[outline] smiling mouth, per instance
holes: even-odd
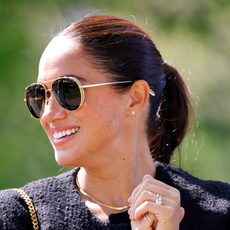
[[[59,139],[63,137],[69,136],[75,133],[79,130],[79,127],[75,128],[70,129],[72,130],[66,130],[59,132],[55,132],[53,135],[55,139]]]

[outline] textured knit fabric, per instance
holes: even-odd
[[[90,229],[98,229],[131,230],[128,212],[110,215],[107,222],[103,221],[98,218],[87,208],[76,190],[75,179],[77,168],[68,172],[55,177],[48,178],[30,183],[22,188],[30,197],[35,207],[40,227],[41,230],[67,230],[77,229],[81,230]],[[199,229],[200,230],[210,229],[215,230],[230,229],[230,185],[224,183],[212,181],[206,181],[200,180],[181,170],[156,162],[157,168],[157,179],[165,183],[178,189],[181,194],[181,204],[185,209],[185,216],[180,225],[181,230]],[[0,230],[7,230],[15,229],[19,230],[32,230],[32,224],[27,205],[18,193],[10,189],[0,191]]]

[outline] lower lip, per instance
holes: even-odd
[[[77,135],[78,131],[73,134],[72,135],[63,137],[59,139],[55,139],[54,137],[53,141],[53,144],[56,146],[60,146],[65,144],[70,141]]]

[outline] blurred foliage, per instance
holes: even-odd
[[[164,59],[175,66],[182,74],[191,92],[196,118],[194,128],[189,132],[180,149],[180,158],[178,151],[174,156],[172,164],[185,170],[200,178],[225,181],[230,183],[230,169],[229,164],[230,160],[228,136],[230,132],[229,80],[230,42],[230,2],[226,0],[175,0],[171,1],[163,0],[128,0],[124,1],[118,0],[47,0],[0,0],[0,90],[1,94],[0,101],[0,125],[1,129],[0,138],[0,189],[11,187],[19,187],[30,181],[49,176],[53,176],[69,169],[64,169],[55,162],[52,148],[39,122],[31,118],[23,101],[25,86],[36,81],[38,64],[42,52],[52,36],[64,26],[87,15],[104,14],[112,14],[134,21],[149,33],[157,45]]]

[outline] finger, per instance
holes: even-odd
[[[156,218],[155,217],[152,213],[146,212],[148,213],[144,213],[143,215],[144,219],[148,219],[152,224],[154,223]]]
[[[148,178],[153,178],[151,175],[147,174],[143,177],[142,181],[146,180]]]
[[[146,218],[145,219],[143,215],[139,220],[133,220],[131,221],[131,225],[132,229],[139,230],[141,230],[145,229],[152,230],[152,225],[153,223]]]
[[[149,175],[145,175],[143,178],[143,182],[136,187],[133,191],[131,196],[128,201],[131,203],[132,203],[134,199],[140,195],[140,191],[143,190],[148,190],[155,193],[156,194],[160,194],[163,196],[170,196],[171,192],[175,193],[174,197],[179,195],[179,191],[178,190],[159,181],[155,179]]]
[[[156,216],[161,212],[163,211],[161,207],[157,208],[156,206],[159,206],[152,202],[148,202],[146,201],[144,202],[134,210],[133,218],[137,220],[137,219],[141,218],[142,215],[148,212],[154,214],[152,215]]]
[[[157,194],[161,194],[162,200],[162,204],[160,205],[166,205],[170,206],[177,207],[180,205],[180,195],[179,191],[176,193],[175,193],[171,191],[167,191],[164,189],[148,183],[142,183],[142,186],[139,187],[139,189],[133,197],[132,202],[132,211],[134,211],[139,205],[145,201],[156,202],[157,198]]]
[[[146,201],[136,208],[133,217],[135,219],[140,219],[143,214],[148,212],[153,214],[158,220],[162,219],[162,217],[169,219],[170,218],[173,216],[178,215],[178,222],[180,218],[180,208],[181,207],[165,206],[159,205],[152,202],[148,202]],[[182,209],[181,212],[183,212]],[[183,213],[181,214],[182,216],[183,214]]]
[[[156,228],[158,221],[157,219],[152,213],[148,212],[144,214],[143,215],[146,220],[147,217],[148,221],[149,219],[152,224],[152,227],[151,225],[152,229],[156,229]]]
[[[162,203],[161,205],[167,206],[171,206],[172,208],[177,209],[180,207],[180,194],[178,190],[177,193],[174,193],[174,191],[166,191],[162,188],[160,188],[154,185],[147,183],[143,182],[141,186],[139,186],[139,189],[133,197],[131,209],[129,213],[131,217],[131,219],[135,217],[135,212],[136,208],[146,201],[149,202],[155,203],[157,198],[157,194],[156,193],[160,194],[164,194],[160,197],[162,197]]]
[[[169,199],[166,197],[162,197],[162,204],[156,204],[157,195],[152,193],[148,191],[144,191],[142,195],[133,203],[131,208],[130,213],[134,218],[135,214],[135,210],[143,203],[150,203],[151,205],[155,205],[157,207],[161,208],[162,206],[166,206],[171,207],[175,210],[179,210],[180,206],[180,202],[174,201],[176,200]]]
[[[132,203],[132,199],[130,198],[133,198],[139,190],[142,185],[142,183],[140,183],[133,191],[129,199],[127,200],[131,203]],[[147,178],[152,179],[153,177],[151,175],[147,174],[143,177],[142,182],[144,182]]]
[[[132,199],[136,194],[137,192],[140,188],[142,184],[141,182],[133,191],[131,195],[128,200],[129,203],[132,203]],[[151,178],[149,179],[153,178],[151,175],[147,174],[143,177],[142,182],[144,181],[148,178]]]
[[[164,229],[179,229],[179,225],[184,215],[184,209],[180,207],[179,209],[173,210],[172,207],[166,206],[168,207],[163,206],[159,206],[157,209],[153,204],[151,207],[146,204],[146,207],[143,203],[141,208],[141,206],[136,210],[137,218],[136,218],[138,221],[138,213],[140,210],[140,213],[146,212],[146,210],[149,210],[149,212],[147,212],[148,216],[153,220],[152,227],[154,229],[159,229],[164,226]],[[142,219],[142,216],[139,218]],[[152,214],[154,211],[154,215]],[[155,215],[155,219],[153,219],[154,217]]]
[[[164,183],[160,181],[155,179],[155,178],[152,177],[147,174],[147,176],[146,174],[143,178],[143,181],[145,181],[149,183],[149,184],[153,184],[154,185],[162,188],[166,190],[167,191],[177,192],[178,190],[175,188]]]
[[[144,191],[148,191],[155,194],[160,194],[164,196],[168,196],[168,194],[169,192],[163,188],[157,186],[153,184],[146,181],[145,181],[141,183],[135,190],[132,195],[132,203],[136,201],[138,198],[139,197],[140,197],[143,192]]]
[[[138,192],[135,196],[133,200],[133,202],[131,206],[131,210],[130,210],[132,215],[134,215],[135,209],[142,203],[146,201],[153,202],[155,203],[156,198],[156,194],[153,193],[147,190],[143,190],[143,191]]]

